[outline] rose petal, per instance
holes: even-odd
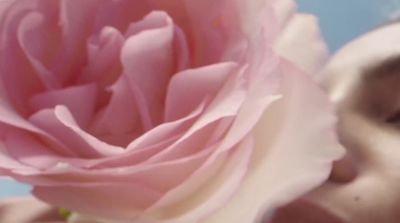
[[[33,1],[24,4],[25,1],[19,1],[11,6],[10,7],[14,10],[10,10],[7,17],[2,20],[1,28],[0,45],[1,50],[0,55],[1,83],[6,91],[3,91],[2,97],[8,99],[15,109],[25,116],[31,112],[27,102],[30,95],[37,93],[42,90],[43,87],[40,80],[35,73],[20,47],[18,41],[17,34],[23,15],[25,10],[35,10],[35,5]]]
[[[121,67],[119,57],[124,40],[125,40],[121,32],[113,27],[104,27],[98,36],[92,36],[92,38],[89,42],[87,47],[88,55],[88,65],[82,69],[82,73],[79,78],[78,83],[98,83],[100,88],[105,88],[107,87],[116,81],[121,72]]]
[[[126,153],[122,155],[109,157],[99,160],[94,160],[91,162],[87,162],[85,166],[89,168],[107,168],[114,167],[131,166],[136,165],[142,163],[146,161],[151,157],[158,153],[164,149],[170,146],[181,136],[177,135],[163,140],[159,142],[141,149],[131,150],[127,151]]]
[[[161,141],[175,136],[183,133],[187,131],[193,124],[198,118],[205,109],[205,103],[202,103],[189,115],[181,119],[171,122],[164,123],[145,133],[134,141],[129,145],[128,144],[127,150],[136,150],[147,147],[147,146],[152,145]]]
[[[116,154],[123,152],[123,148],[115,146],[110,145],[97,139],[81,129],[77,124],[74,119],[72,115],[65,106],[58,106],[54,109],[45,109],[38,112],[30,117],[30,121],[41,128],[48,132],[57,139],[65,145],[73,150],[73,152],[80,155],[80,157],[89,157],[96,158]]]
[[[130,88],[126,77],[122,75],[114,85],[110,87],[112,95],[109,103],[93,122],[90,130],[95,133],[98,137],[102,138],[105,136],[109,135],[110,137],[115,136],[115,137],[127,134],[128,138],[126,140],[114,138],[114,142],[118,145],[127,145],[132,142],[134,138],[143,133],[143,129],[134,95]]]
[[[99,160],[88,162],[89,163],[88,167],[93,166],[101,165],[112,166],[124,166],[124,164],[128,165],[132,165],[138,162],[142,162],[146,160],[155,154],[160,152],[172,144],[176,142],[176,140],[182,136],[184,132],[188,129],[199,116],[204,108],[204,103],[195,110],[187,116],[181,119],[171,122],[165,123],[156,127],[148,132],[142,135],[127,146],[126,152],[123,154],[117,155]]]
[[[194,132],[189,135],[183,134],[181,138],[178,138],[175,142],[158,153],[154,155],[146,162],[150,163],[165,162],[184,159],[192,159],[197,156],[206,156],[214,150],[209,147],[215,148],[213,147],[219,142],[211,141],[212,137],[211,137],[218,125],[218,122],[212,122]]]
[[[28,121],[18,114],[18,112],[10,105],[8,101],[1,96],[0,97],[0,122],[1,122],[5,124],[24,129],[32,132],[42,134],[46,134],[41,130]],[[4,92],[0,83],[0,94],[3,95],[2,93]]]
[[[274,14],[276,17],[279,24],[282,28],[286,28],[285,27],[290,20],[292,19],[296,12],[296,8],[297,9],[295,1],[291,0],[268,0],[272,3],[270,3],[274,9]]]
[[[128,1],[98,1],[99,6],[97,10],[93,33],[97,34],[105,27],[113,27],[118,30],[123,31],[127,30],[132,21],[137,21],[141,20],[144,16],[152,11],[150,4],[145,0],[132,0]]]
[[[7,175],[10,175],[11,170],[14,171],[19,172],[17,171],[26,172],[30,172],[32,168],[25,165],[19,162],[12,157],[8,154],[6,149],[4,143],[0,143],[0,173]]]
[[[33,108],[37,111],[44,109],[57,107],[55,106],[59,105],[63,105],[67,107],[72,113],[81,127],[86,127],[91,120],[94,110],[96,104],[97,88],[96,84],[87,84],[89,85],[77,86],[69,87],[58,90],[51,91],[47,91],[36,95],[31,98],[30,102]]]
[[[0,1],[0,15],[4,15],[6,14],[6,10],[8,10],[11,5],[16,1],[14,0],[4,0]],[[2,18],[1,21],[3,21]]]
[[[92,30],[91,27],[93,25],[99,0],[93,0],[81,2],[77,5],[75,1],[65,0],[60,0],[60,19],[59,23],[62,28],[62,33],[63,43],[60,52],[56,57],[53,66],[51,70],[56,73],[59,80],[63,85],[67,85],[74,80],[80,72],[79,72],[85,61],[85,57],[86,41]]]
[[[233,117],[237,114],[244,102],[246,95],[244,87],[243,81],[240,77],[243,73],[243,69],[240,69],[231,75],[230,79],[225,83],[216,96],[211,102],[207,108],[202,116],[186,131],[184,135],[171,146],[165,149],[156,156],[151,159],[154,160],[158,160],[163,157],[167,157],[171,154],[178,154],[184,152],[184,148],[189,149],[186,147],[182,147],[176,146],[186,140],[190,143],[190,138],[196,133],[207,126],[215,121]]]
[[[173,27],[171,19],[164,14],[165,25],[161,28],[146,30],[130,37],[124,44],[121,55],[121,60],[123,65],[124,73],[133,92],[143,121],[143,126],[146,131],[161,123],[163,112],[163,103],[165,99],[165,92],[171,75],[173,71]]]
[[[69,109],[64,106],[58,106],[54,109],[54,113],[57,119],[64,125],[70,129],[78,135],[92,147],[96,151],[103,155],[115,155],[124,152],[124,150],[122,147],[114,146],[110,145],[99,140],[95,137],[84,131],[78,126],[73,116],[70,112]]]
[[[314,16],[301,14],[296,14],[290,21],[276,43],[276,49],[278,53],[310,74],[314,75],[318,72],[328,59],[328,49],[322,37],[319,29],[317,20]]]
[[[44,169],[55,165],[62,156],[51,150],[46,147],[30,135],[25,133],[21,131],[10,131],[5,138],[5,147],[8,152],[12,157],[20,162],[30,166],[36,168]]]
[[[60,223],[65,222],[60,217],[55,209],[33,198],[19,198],[17,199],[8,200],[0,202],[0,221],[6,223],[31,223],[35,222],[48,223]]]
[[[236,14],[229,6],[233,2],[224,0],[220,1],[206,0],[201,1],[193,0],[183,0],[178,2],[173,0],[147,0],[147,2],[155,8],[165,11],[172,17],[174,22],[184,31],[188,38],[188,44],[191,49],[191,65],[194,67],[198,67],[207,65],[221,61],[224,54],[224,50],[229,48],[226,46],[231,42],[231,38],[236,40],[236,35],[231,36],[229,35],[227,26],[231,27],[237,24],[234,18]],[[236,29],[230,29],[230,31],[239,31]],[[203,16],[206,11],[208,16]],[[225,22],[221,20],[227,18]],[[238,34],[239,32],[232,32]],[[232,59],[231,57],[226,60]]]
[[[232,153],[218,156],[208,160],[189,178],[183,183],[168,193],[150,209],[146,212],[162,218],[154,222],[173,223],[198,222],[200,219],[202,223],[205,215],[206,216],[225,204],[234,194],[246,172],[252,150],[252,143],[251,139],[246,139],[236,147]],[[161,207],[159,214],[156,210]],[[207,198],[206,202],[203,198]]]
[[[196,108],[203,101],[208,97],[213,97],[221,87],[228,77],[237,67],[236,63],[226,62],[227,63],[216,64],[199,68],[186,70],[180,73],[175,74],[172,78],[168,87],[166,102],[165,121],[168,122],[182,117],[186,115]]]
[[[165,14],[166,12],[157,11],[153,11],[147,15],[141,20],[137,22],[132,23],[128,28],[127,32],[124,34],[127,38],[133,35],[135,35],[145,30],[161,28],[168,24],[169,15]],[[189,66],[189,62],[190,58],[186,34],[179,26],[174,25],[174,41],[173,41],[175,57],[175,62],[176,70],[178,71],[182,70],[188,66]]]
[[[138,214],[146,207],[159,198],[160,193],[151,189],[150,187],[134,183],[108,183],[106,184],[99,183],[88,186],[70,186],[48,187],[36,187],[33,191],[34,194],[42,199],[52,201],[53,205],[62,206],[71,210],[78,210],[87,214],[100,217],[98,213],[102,213],[103,218],[105,216],[115,220],[120,219],[132,219],[132,217]]]
[[[284,97],[266,110],[262,120],[258,125],[255,132],[256,140],[255,151],[248,174],[244,180],[240,189],[228,204],[205,222],[209,223],[230,222],[234,223],[253,222],[261,219],[264,214],[271,214],[277,207],[287,203],[322,183],[329,175],[332,162],[340,157],[344,151],[335,139],[333,126],[335,119],[331,106],[321,90],[312,83],[309,78],[288,64],[284,64],[282,68],[284,72]]]
[[[17,35],[19,43],[27,58],[37,73],[43,84],[49,89],[61,88],[60,84],[54,75],[49,71],[47,66],[49,66],[54,55],[58,48],[53,46],[58,46],[60,41],[59,31],[56,24],[50,24],[42,14],[35,12],[27,14],[22,20],[18,29],[18,33]],[[36,44],[31,44],[33,42]]]

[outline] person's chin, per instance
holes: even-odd
[[[349,223],[331,211],[309,200],[302,199],[294,202],[286,206],[279,209],[275,214],[272,219],[269,223]]]

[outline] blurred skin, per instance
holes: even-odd
[[[400,223],[400,23],[392,23],[370,32],[356,39],[341,49],[332,59],[324,70],[322,76],[321,83],[337,106],[337,111],[339,116],[338,131],[340,140],[347,150],[347,155],[344,159],[337,162],[328,181],[318,189],[312,192],[303,199],[281,209],[274,218],[273,223]]]

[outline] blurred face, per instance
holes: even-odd
[[[347,150],[347,156],[342,160],[335,163],[331,176],[325,184],[302,199],[284,208],[277,213],[272,223],[400,223],[400,23],[394,23],[377,29],[358,38],[344,47],[336,54],[323,72],[321,82],[336,105],[339,118],[338,129],[339,137],[342,143]]]

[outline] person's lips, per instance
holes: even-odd
[[[325,209],[311,202],[304,200],[299,200],[278,210],[273,217],[270,223],[347,223],[342,219]]]

